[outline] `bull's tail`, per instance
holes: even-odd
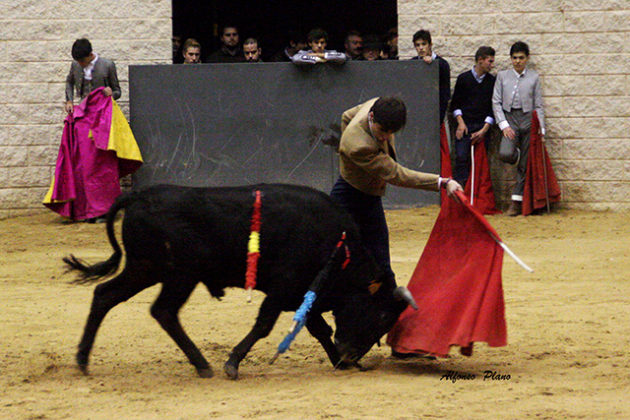
[[[68,267],[66,272],[76,270],[80,272],[78,276],[72,283],[79,284],[93,283],[114,274],[118,269],[122,256],[122,251],[117,241],[114,230],[114,224],[117,212],[126,207],[133,201],[134,192],[121,195],[111,207],[106,215],[106,228],[109,241],[114,251],[108,260],[100,262],[90,265],[72,255],[62,258]]]

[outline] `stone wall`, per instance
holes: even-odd
[[[497,49],[497,69],[507,68],[509,46],[516,40],[526,40],[532,51],[530,63],[541,75],[547,117],[548,149],[561,184],[564,207],[619,210],[630,208],[630,45],[630,0],[481,0],[474,2],[447,0],[398,0],[401,57],[410,58],[414,53],[410,37],[417,29],[426,28],[432,32],[435,50],[450,62],[454,86],[456,74],[471,68],[475,49],[484,43]],[[171,1],[161,0],[64,1],[42,0],[0,0],[0,138],[0,218],[32,212],[43,208],[41,201],[49,185],[57,154],[63,120],[64,82],[71,62],[70,49],[75,38],[88,37],[97,53],[116,61],[123,92],[119,104],[128,112],[128,64],[170,63],[171,57]],[[510,172],[492,159],[499,201],[505,200],[510,184]]]
[[[44,208],[41,203],[50,183],[57,155],[65,115],[63,110],[65,81],[71,62],[70,49],[75,39],[87,36],[96,52],[115,61],[123,92],[118,104],[128,113],[128,64],[171,63],[171,0],[117,0],[107,1],[0,0],[0,114],[0,218],[29,213]]]
[[[547,148],[561,185],[564,206],[575,208],[630,210],[630,42],[630,0],[483,0],[472,2],[445,0],[430,1],[418,0],[398,0],[400,48],[402,58],[409,58],[416,54],[412,44],[412,34],[419,29],[429,29],[432,34],[434,50],[450,62],[453,88],[457,74],[472,68],[475,50],[482,45],[490,45],[497,50],[497,70],[509,68],[509,45],[518,40],[528,42],[531,52],[530,65],[541,74],[547,122]],[[492,158],[498,201],[505,201],[509,194],[511,171]]]

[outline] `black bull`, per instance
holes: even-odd
[[[239,364],[256,342],[269,334],[282,311],[296,311],[309,287],[331,258],[337,258],[307,318],[306,328],[320,342],[334,366],[345,366],[355,363],[391,328],[408,303],[401,288],[383,278],[377,265],[361,244],[357,227],[352,218],[325,194],[306,187],[283,185],[264,185],[229,188],[196,188],[161,185],[121,195],[107,214],[107,234],[115,253],[107,260],[89,266],[72,256],[63,259],[72,269],[80,271],[79,283],[92,282],[114,274],[120,264],[122,252],[114,233],[115,216],[121,209],[125,209],[122,233],[127,262],[120,274],[95,288],[90,312],[76,356],[79,367],[87,374],[88,359],[99,326],[110,309],[154,284],[162,283],[162,290],[151,308],[151,314],[178,345],[202,378],[212,376],[212,370],[205,358],[184,331],[178,319],[178,312],[199,281],[205,285],[213,297],[222,298],[225,287],[244,287],[248,247],[255,190],[262,192],[260,251],[255,288],[266,294],[253,329],[232,351],[224,367],[228,377],[237,378]],[[343,231],[351,260],[343,269],[346,252],[334,253]],[[333,331],[320,314],[332,310],[336,320],[335,343],[331,339]]]

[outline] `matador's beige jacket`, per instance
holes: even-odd
[[[398,186],[437,191],[438,189],[438,175],[415,171],[404,167],[397,162],[394,142],[394,138],[387,142],[380,142],[373,137],[370,130],[368,120],[368,114],[372,106],[378,98],[374,98],[364,103],[347,110],[342,114],[341,133],[342,133],[339,147],[340,161],[340,173],[343,179],[359,190],[367,194],[379,196],[384,196],[387,182]]]

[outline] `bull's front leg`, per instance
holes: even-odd
[[[230,379],[238,379],[238,368],[240,363],[255,343],[260,339],[268,336],[276,322],[281,312],[281,305],[276,301],[267,296],[264,300],[260,308],[256,322],[249,334],[236,346],[235,346],[230,354],[228,361],[224,364],[224,370]]]
[[[331,339],[333,331],[323,318],[321,313],[310,312],[308,316],[306,324],[308,330],[311,334],[314,337],[318,340],[326,352],[332,365],[337,369],[347,369],[353,366],[360,367],[357,363],[349,363],[342,361],[336,347]]]
[[[331,339],[333,331],[323,318],[321,313],[316,313],[310,312],[307,318],[306,326],[310,334],[318,340],[326,352],[333,366],[337,366],[340,360],[340,357],[336,348]]]

